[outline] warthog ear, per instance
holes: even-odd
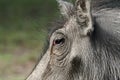
[[[83,30],[81,31],[85,31],[82,33],[85,35],[87,35],[93,31],[93,26],[91,12],[91,0],[76,0],[75,7],[76,11],[76,15],[78,24],[82,27]]]
[[[74,7],[72,3],[65,1],[61,0],[57,0],[58,4],[59,2],[60,11],[64,18],[65,17],[67,19],[71,18],[69,17],[73,15],[74,11]]]

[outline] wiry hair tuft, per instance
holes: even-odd
[[[61,0],[57,0],[57,1],[59,4],[60,11],[63,16],[68,19],[69,19],[72,14],[73,16],[74,10],[74,5],[72,3],[65,1]]]

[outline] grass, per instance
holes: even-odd
[[[0,80],[24,80],[29,73],[30,73],[37,61],[43,49],[44,43],[46,41],[47,29],[47,23],[51,21],[53,18],[57,16],[56,9],[56,4],[55,0],[50,0],[46,2],[47,1],[39,0],[0,0]]]
[[[19,77],[13,76],[15,77],[7,77],[7,79],[3,78],[0,79],[1,80],[8,80],[6,79],[13,80],[24,80],[26,78]]]
[[[0,65],[1,63],[0,70],[1,70],[0,75],[0,80],[9,80],[7,79],[12,80],[24,80],[31,71],[35,64],[36,60],[38,57],[36,56],[40,55],[36,52],[35,54],[25,54],[20,56],[16,56],[15,54],[15,56],[11,54],[1,55],[0,56]]]
[[[42,26],[45,26],[46,20],[44,20],[39,23],[35,20],[31,20],[27,21],[25,20],[21,22],[17,20],[15,24],[5,25],[1,25],[4,26],[10,26],[9,29],[6,29],[6,27],[0,27],[0,80],[24,80],[29,73],[30,73],[38,59],[43,48],[47,33],[46,29],[47,28]],[[17,26],[19,27],[14,27]]]

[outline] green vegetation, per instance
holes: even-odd
[[[48,23],[54,19],[57,15],[57,9],[55,0],[50,0],[46,1],[42,0],[0,0],[0,80],[24,80],[26,76],[30,73],[41,53],[43,48],[47,33],[47,28],[50,26],[47,26]]]

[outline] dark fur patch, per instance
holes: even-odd
[[[72,60],[71,65],[72,65],[72,69],[73,71],[71,72],[76,73],[79,71],[79,72],[83,72],[83,69],[84,65],[82,59],[78,57],[76,57]]]
[[[81,58],[77,57],[75,57],[71,62],[71,66],[70,70],[69,74],[70,72],[70,77],[73,78],[74,77],[78,77],[79,80],[79,75],[82,75],[84,68],[84,64]]]

